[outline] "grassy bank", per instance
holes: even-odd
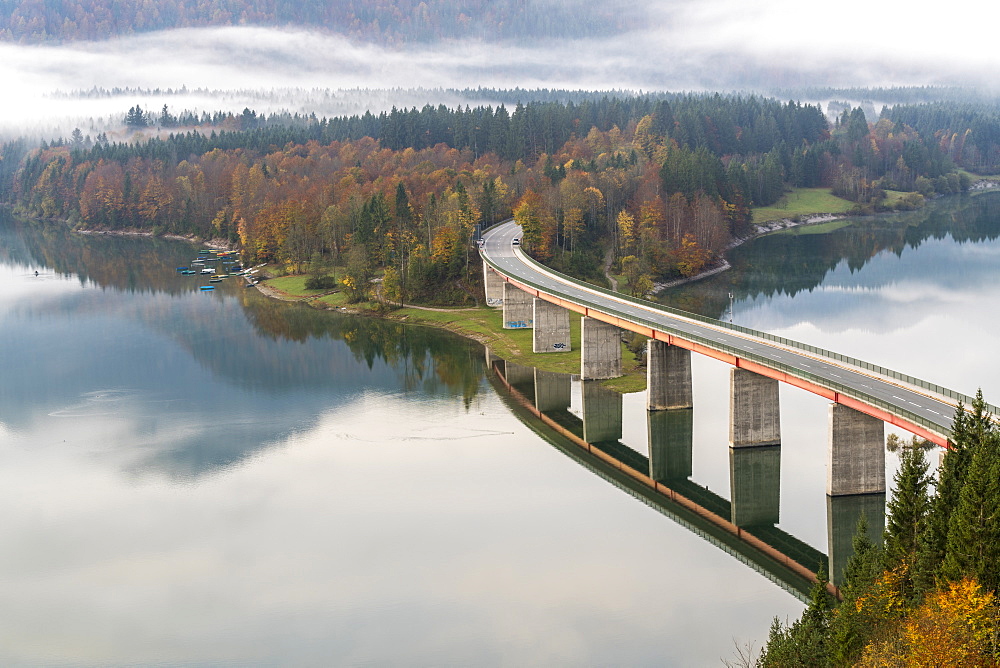
[[[502,310],[488,307],[447,309],[415,308],[400,308],[389,310],[377,303],[348,304],[344,293],[304,289],[305,276],[285,276],[261,282],[266,294],[291,301],[304,301],[317,308],[342,309],[422,325],[442,328],[476,340],[489,347],[494,354],[506,360],[548,371],[579,374],[581,339],[579,314],[570,311],[570,335],[571,351],[558,353],[532,353],[532,329],[506,330],[502,328]],[[622,362],[624,375],[620,378],[602,381],[603,385],[620,392],[632,392],[644,390],[646,384],[645,369],[636,359],[634,353],[622,345]]]
[[[855,206],[853,202],[833,195],[826,188],[797,188],[786,194],[776,205],[765,207],[756,207],[752,209],[754,223],[760,223],[807,215],[825,213],[845,213]]]

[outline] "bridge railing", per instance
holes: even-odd
[[[776,342],[789,347],[855,366],[918,386],[961,401],[968,406],[973,398],[925,381],[850,357],[755,330],[631,297],[572,278],[548,268],[525,255],[529,263],[544,271],[581,287],[648,308],[653,308],[676,316],[730,329]],[[615,314],[621,319],[650,329],[667,330],[681,338],[766,366],[775,370],[785,372],[836,392],[853,397],[871,406],[884,409],[915,424],[940,432],[945,426],[899,406],[846,385],[767,357],[644,318]],[[566,293],[552,289],[517,275],[516,280],[538,290],[572,301],[580,301]],[[503,269],[484,256],[485,261],[497,271],[504,273]],[[987,404],[987,410],[1000,415],[1000,408]],[[602,308],[595,303],[589,303],[596,311]]]
[[[546,267],[524,253],[526,260],[540,270],[556,275],[563,279],[603,294],[648,308],[653,308],[674,315],[760,338],[791,348],[860,368],[887,378],[900,381],[961,402],[967,407],[973,402],[974,398],[931,382],[856,358],[750,328],[636,298],[572,278]],[[1000,416],[1000,408],[991,404],[986,404],[987,410],[995,415]]]

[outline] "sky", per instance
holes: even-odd
[[[603,40],[555,40],[516,44],[458,41],[393,48],[351,42],[339,36],[305,31],[249,27],[189,29],[144,34],[106,41],[32,46],[0,43],[0,83],[9,93],[0,109],[0,132],[29,127],[43,134],[77,127],[98,132],[107,118],[122,115],[135,102],[156,110],[166,102],[175,113],[184,109],[241,111],[245,106],[264,113],[284,108],[327,115],[432,103],[458,103],[438,93],[323,96],[316,90],[496,87],[657,90],[772,90],[807,86],[990,85],[1000,54],[992,46],[992,20],[969,20],[994,13],[982,1],[963,5],[962,14],[923,10],[918,4],[894,2],[870,3],[851,0],[821,6],[784,0],[750,3],[731,0],[654,2],[646,0],[647,24],[638,30]],[[126,96],[114,99],[84,100],[52,96],[92,88],[206,89],[210,94]]]

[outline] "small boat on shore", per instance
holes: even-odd
[[[200,286],[199,290],[203,291],[207,291],[214,290],[214,286]]]

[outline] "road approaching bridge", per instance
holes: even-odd
[[[587,317],[646,335],[650,339],[722,360],[738,368],[805,389],[838,404],[899,427],[946,447],[955,410],[960,401],[968,407],[972,398],[919,379],[839,354],[758,331],[637,299],[590,285],[546,268],[526,255],[520,247],[521,228],[511,220],[492,228],[483,235],[480,250],[488,274],[492,271],[501,280],[536,298],[582,314]],[[488,299],[491,277],[487,275]]]

